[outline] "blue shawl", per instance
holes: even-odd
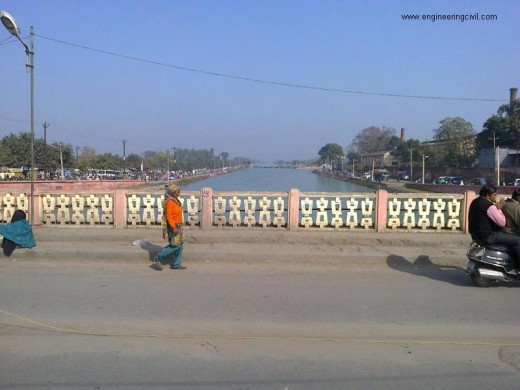
[[[0,224],[0,234],[6,238],[12,241],[19,246],[23,248],[31,248],[37,245],[36,244],[29,222],[25,219],[5,224]]]

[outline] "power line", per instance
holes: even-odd
[[[127,59],[171,68],[179,70],[238,80],[267,84],[295,88],[315,90],[329,92],[378,96],[422,99],[448,100],[467,101],[504,102],[504,99],[473,98],[455,97],[426,96],[424,95],[412,95],[385,93],[349,90],[305,85],[266,80],[252,78],[202,70],[170,64],[160,62],[122,54],[114,52],[90,47],[52,38],[34,34],[37,37],[62,44],[76,47],[100,53]]]
[[[16,38],[12,35],[10,36],[9,37],[5,39],[0,41],[0,45],[1,45],[8,43],[12,43],[8,41],[12,40],[14,43],[14,38]]]

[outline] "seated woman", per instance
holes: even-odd
[[[2,243],[4,256],[9,257],[18,246],[24,248],[33,248],[36,244],[31,227],[26,218],[26,213],[22,210],[16,210],[13,214],[10,223],[4,224],[0,224],[0,235],[4,236]]]

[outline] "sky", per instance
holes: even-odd
[[[214,153],[228,152],[230,157],[246,157],[264,162],[314,159],[323,145],[335,142],[346,148],[360,131],[371,126],[395,128],[397,137],[404,127],[406,139],[430,140],[444,117],[463,117],[478,131],[499,106],[509,102],[510,87],[520,87],[520,42],[518,35],[519,0],[394,1],[372,0],[199,0],[1,0],[0,9],[12,14],[27,44],[31,25],[34,29],[34,129],[36,138],[43,138],[43,122],[48,122],[47,142],[62,142],[122,156],[124,143],[126,155],[173,148],[214,149]],[[30,77],[25,68],[24,46],[0,24],[0,137],[30,130]],[[402,15],[476,15],[496,15],[495,20],[403,20]]]

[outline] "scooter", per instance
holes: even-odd
[[[520,281],[520,271],[515,261],[514,255],[508,246],[501,245],[483,245],[473,240],[467,253],[469,261],[467,265],[466,274],[468,274],[475,285],[479,287],[489,287],[493,284],[500,281]]]

